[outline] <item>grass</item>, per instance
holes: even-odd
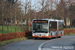
[[[10,40],[8,40],[0,42],[0,44],[11,41],[23,39],[26,39],[26,37],[21,37],[23,38],[17,38]]]
[[[26,31],[26,27],[28,26],[23,26],[23,30],[22,31],[22,26],[18,27],[17,25],[16,27],[16,32],[18,32]],[[11,31],[11,26],[8,26],[9,33],[10,33],[15,32],[15,26],[12,26],[12,32]],[[3,34],[4,34],[8,33],[7,28],[7,26],[4,26],[3,31],[4,29],[4,33]],[[0,26],[0,34],[2,34],[2,30],[2,26]],[[32,29],[32,27],[29,28]]]
[[[75,29],[75,28],[63,28],[66,29]]]
[[[10,40],[8,40],[0,42],[0,46],[1,46],[11,43],[19,41],[25,40],[29,38],[33,38],[31,37],[23,37],[21,38],[17,38]]]
[[[75,33],[64,33],[64,35],[75,35]]]

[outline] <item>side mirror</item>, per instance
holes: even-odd
[[[30,26],[32,26],[32,22],[30,22]]]

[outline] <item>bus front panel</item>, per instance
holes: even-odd
[[[37,37],[44,37],[48,38],[49,36],[49,25],[47,20],[34,20],[33,23],[33,28],[32,35],[34,38]]]

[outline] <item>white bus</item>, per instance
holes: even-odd
[[[32,20],[32,37],[36,39],[40,37],[41,38],[49,38],[56,37],[60,37],[64,35],[64,21],[63,20],[51,19],[42,19],[40,20]]]

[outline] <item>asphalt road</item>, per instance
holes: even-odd
[[[30,39],[22,41],[12,43],[4,46],[0,47],[0,50],[75,50],[75,35],[71,35],[69,36],[62,36],[61,38],[51,39],[52,40],[46,39],[40,39],[34,40],[36,39]]]

